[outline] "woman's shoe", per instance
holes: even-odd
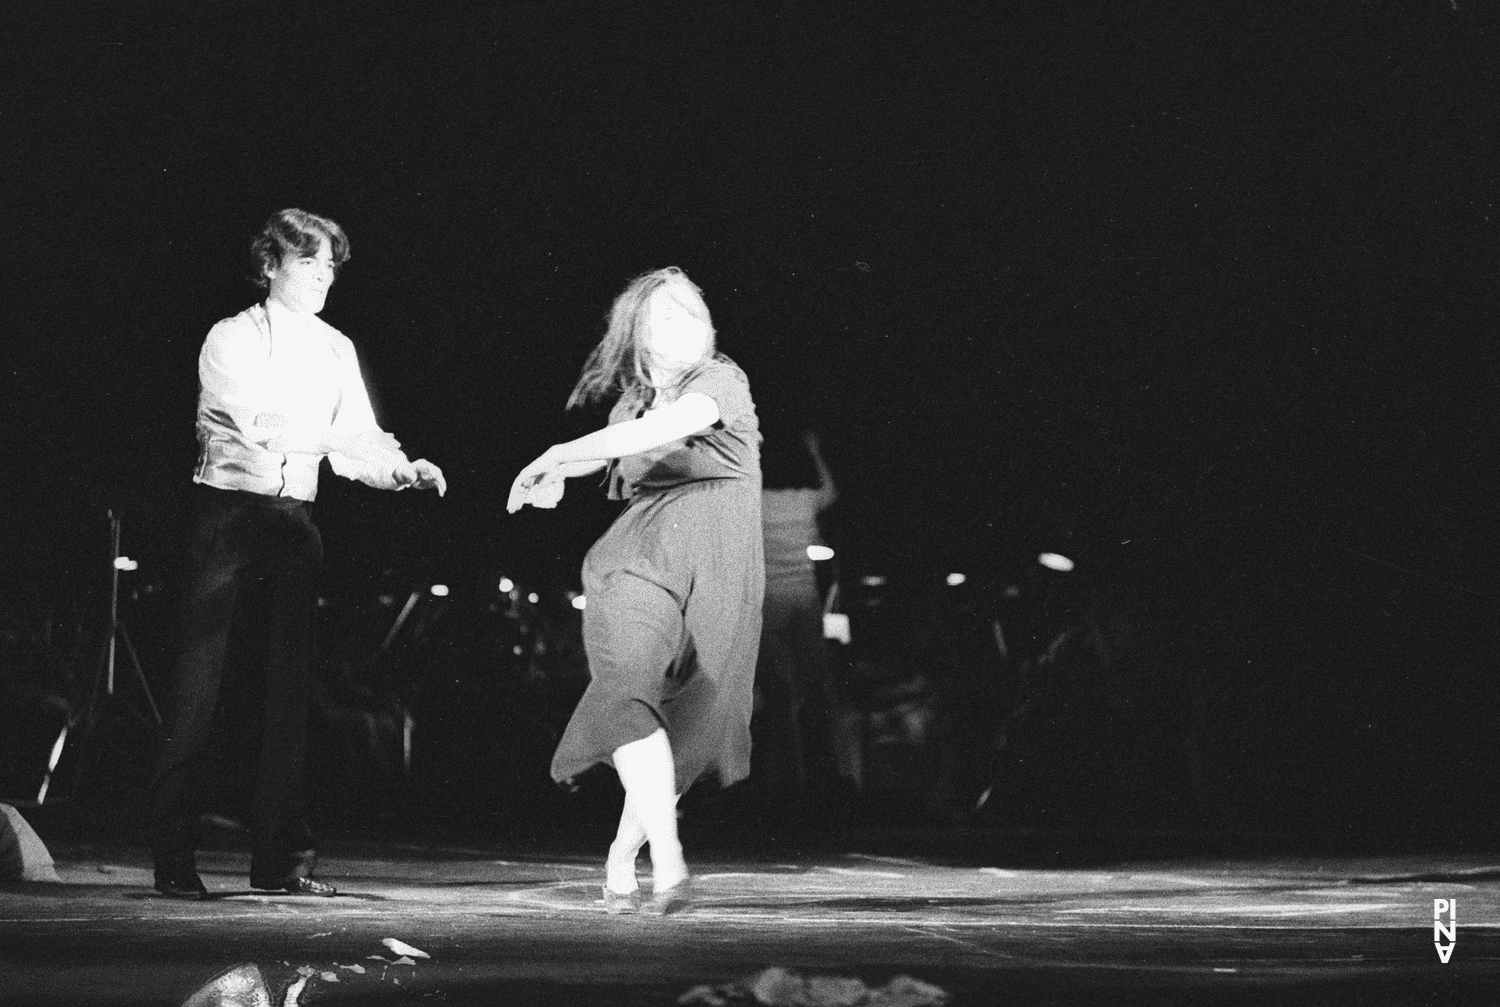
[[[642,905],[642,898],[639,888],[627,894],[615,892],[606,885],[602,889],[605,912],[612,915],[637,913],[641,911]]]
[[[648,914],[664,916],[684,911],[690,908],[695,900],[695,893],[693,877],[686,877],[671,887],[658,891],[654,891],[651,898],[644,908]]]

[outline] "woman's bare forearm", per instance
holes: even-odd
[[[712,426],[719,418],[717,403],[707,396],[696,394],[681,399],[671,405],[636,419],[616,423],[571,441],[552,446],[547,453],[555,463],[596,462],[601,464],[610,460],[651,450]]]
[[[557,471],[564,478],[572,478],[590,475],[603,469],[608,462],[601,460],[591,460],[587,461],[570,462],[560,465]]]

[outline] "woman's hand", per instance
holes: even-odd
[[[566,483],[561,471],[556,471],[543,477],[532,485],[526,496],[525,503],[540,509],[552,509],[556,507],[564,495]]]
[[[507,503],[507,512],[514,513],[529,502],[534,506],[553,507],[561,497],[564,474],[560,471],[562,463],[556,460],[553,447],[549,449],[522,469],[513,482]]]

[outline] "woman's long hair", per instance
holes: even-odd
[[[706,357],[714,356],[714,329],[701,291],[679,267],[672,266],[645,273],[633,278],[613,303],[606,333],[587,358],[580,377],[568,399],[567,408],[586,406],[618,394],[647,395],[652,387],[641,342],[645,332],[649,299],[656,291],[669,284],[681,284],[693,292],[702,308],[701,320],[709,327],[709,342]]]

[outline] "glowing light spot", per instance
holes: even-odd
[[[138,569],[139,565],[137,561],[127,557],[121,556],[115,558],[113,563],[115,570],[128,571],[134,571]]]
[[[851,623],[848,615],[844,613],[823,613],[823,629],[825,639],[835,640],[846,645],[851,644]]]
[[[1074,562],[1067,557],[1059,554],[1047,552],[1038,556],[1038,563],[1049,569],[1061,572],[1069,572],[1075,568]]]
[[[527,594],[528,603],[535,604],[539,602],[539,596],[535,591]]]
[[[572,607],[578,610],[584,610],[586,607],[587,600],[585,595],[580,594],[571,599],[571,603]]]
[[[515,589],[515,583],[508,577],[501,577],[498,583],[498,590],[503,593],[508,593]]]
[[[946,584],[951,587],[955,587],[960,586],[966,582],[967,578],[965,574],[957,572],[947,574],[946,580]]]
[[[833,549],[825,545],[809,545],[806,550],[809,559],[815,561],[825,561],[833,558],[835,554]]]
[[[884,586],[887,582],[887,578],[879,575],[868,575],[861,578],[861,584],[865,586],[874,587]]]
[[[440,584],[433,584],[430,588],[430,593],[436,597],[447,597],[450,593],[448,585]]]

